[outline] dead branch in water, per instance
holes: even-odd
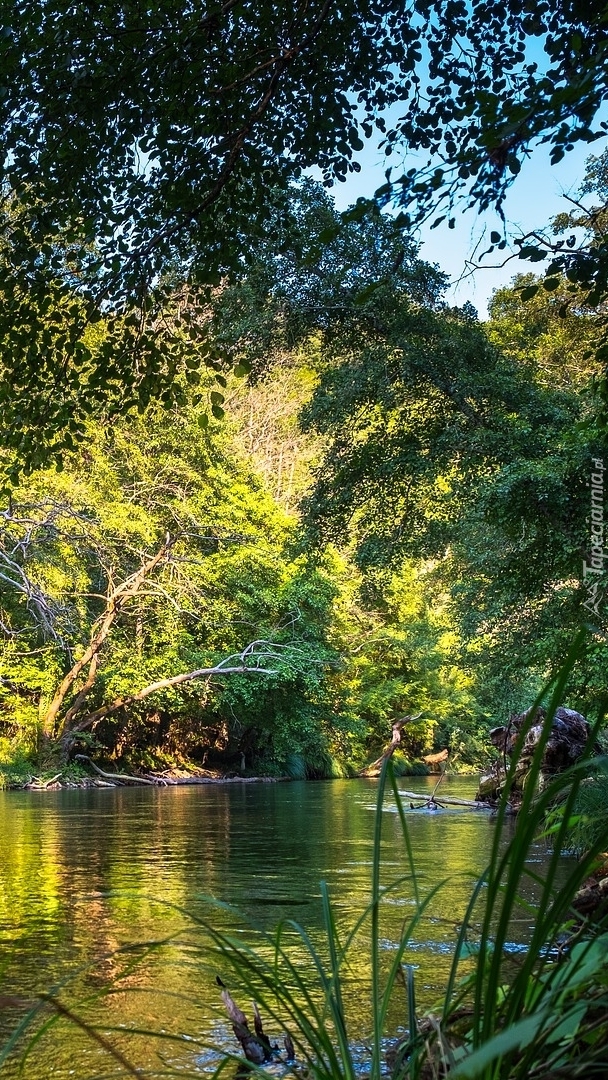
[[[423,714],[422,712],[414,716],[405,716],[393,722],[392,727],[392,736],[391,743],[386,747],[381,756],[361,770],[358,775],[365,778],[366,777],[371,778],[379,776],[385,761],[389,759],[394,753],[401,741],[401,730],[406,724],[415,722],[421,718]]]

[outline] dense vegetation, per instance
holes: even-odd
[[[426,220],[450,225],[459,206],[496,212],[488,252],[506,252],[510,239],[502,208],[506,190],[537,143],[549,143],[554,164],[578,142],[594,143],[606,134],[608,11],[605,2],[516,0],[315,0],[299,5],[206,0],[66,4],[53,0],[0,3],[0,781],[73,775],[82,751],[109,769],[148,770],[188,763],[298,777],[344,775],[377,756],[398,716],[417,716],[403,728],[399,767],[445,746],[458,766],[479,765],[490,725],[528,704],[562,661],[577,627],[588,625],[587,645],[578,665],[562,667],[555,696],[597,719],[607,663],[603,480],[608,419],[608,156],[592,159],[575,208],[544,229],[515,239],[520,257],[545,273],[521,275],[494,296],[489,323],[445,303],[442,271],[421,261],[411,230]],[[565,963],[553,963],[579,887],[605,843],[605,763],[582,765],[535,797],[538,758],[514,838],[503,850],[497,829],[489,874],[475,885],[434,1039],[417,1028],[410,971],[409,1043],[398,1074],[506,1077],[605,1073],[605,920],[578,925]],[[331,975],[312,957],[327,995],[327,1014],[301,1028],[317,1053],[316,1074],[354,1076],[350,1040],[341,1019],[340,966],[344,958],[324,892]],[[429,158],[408,170],[388,167],[384,187],[342,216],[305,172],[317,165],[327,185],[360,168],[356,155],[370,138],[392,162],[412,151]],[[385,1002],[401,970],[407,927],[382,1001],[379,981],[380,804],[370,910],[374,1043],[372,1075],[379,1076]],[[517,975],[504,974],[506,937],[520,879],[529,873],[539,886],[539,917]],[[527,866],[543,815],[562,791],[554,855],[544,882]],[[487,885],[476,972],[467,983],[455,981],[471,917]],[[556,873],[574,809],[579,814],[574,844],[587,853],[560,890]],[[339,1037],[343,1074],[324,1024],[329,1013]],[[280,995],[296,970],[289,956]],[[411,868],[417,913],[423,908]]]
[[[488,722],[528,703],[583,619],[593,626],[587,658],[568,688],[572,705],[593,710],[606,653],[602,581],[580,580],[590,546],[588,481],[605,435],[606,157],[593,158],[577,206],[548,231],[517,239],[521,258],[547,266],[542,280],[527,274],[496,295],[489,324],[444,304],[442,272],[421,261],[410,234],[413,224],[464,205],[498,210],[525,154],[544,140],[556,162],[577,142],[593,143],[604,135],[606,15],[603,5],[433,2],[311,3],[296,9],[235,2],[141,5],[130,0],[115,7],[19,3],[1,7],[0,465],[4,481],[0,555],[2,655],[0,733],[8,775],[64,764],[83,748],[137,767],[186,759],[302,775],[325,775],[358,767],[381,747],[396,714],[423,714],[405,733],[403,751],[410,758],[447,745],[462,764],[478,761]],[[355,153],[375,138],[390,162],[405,148],[430,154],[418,169],[388,171],[384,188],[343,215],[302,173],[316,164],[328,183],[360,168]],[[504,227],[490,235],[491,249],[505,250],[509,238]]]
[[[120,413],[159,398],[178,402],[176,372],[190,358],[199,368],[207,363],[204,333],[184,342],[183,283],[201,310],[224,275],[239,273],[264,241],[290,184],[310,166],[318,166],[327,184],[361,169],[356,155],[367,140],[388,157],[387,181],[377,198],[397,205],[402,228],[424,219],[452,218],[461,206],[501,208],[505,191],[520,171],[522,159],[545,141],[556,162],[578,142],[593,143],[606,134],[600,110],[608,94],[606,71],[606,3],[586,0],[476,0],[468,5],[461,0],[315,0],[299,5],[230,0],[163,0],[67,5],[60,0],[4,0],[0,5],[0,231],[5,258],[0,273],[0,337],[6,349],[0,395],[0,426],[4,442],[16,451],[7,471],[15,477],[21,467],[36,467],[83,437],[88,416],[104,409]],[[548,281],[570,273],[601,321],[606,290],[606,247],[602,231],[583,243],[519,237],[522,257],[547,262]],[[509,236],[500,215],[490,244],[504,250]],[[104,318],[105,339],[92,349],[89,331]],[[418,152],[412,169],[391,164],[411,150]]]
[[[584,312],[558,318],[559,290],[539,292],[527,305],[520,299],[527,277],[495,295],[490,323],[479,325],[473,310],[445,307],[441,272],[421,261],[413,244],[373,208],[343,223],[324,191],[307,182],[285,202],[270,241],[246,270],[218,288],[201,318],[213,351],[230,358],[239,376],[216,376],[230,405],[226,419],[209,419],[205,409],[215,381],[191,365],[176,380],[176,403],[88,421],[86,439],[65,455],[62,469],[35,470],[7,495],[1,519],[3,770],[10,780],[31,772],[31,764],[61,770],[77,750],[138,768],[192,761],[248,770],[327,777],[360,767],[387,742],[391,721],[403,713],[423,716],[404,731],[403,752],[410,759],[449,745],[455,764],[480,764],[485,732],[495,718],[527,705],[582,620],[581,570],[585,549],[592,406],[587,390],[594,369],[582,345],[594,337],[594,318]],[[596,627],[587,664],[571,681],[571,702],[587,712],[600,684],[606,642]]]

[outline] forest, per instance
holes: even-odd
[[[35,775],[78,775],[77,754],[135,772],[196,764],[244,774],[325,777],[355,773],[385,745],[396,716],[416,716],[404,732],[398,767],[414,769],[428,752],[449,749],[454,769],[478,766],[486,754],[488,729],[527,706],[564,657],[576,629],[589,626],[586,655],[568,684],[568,704],[594,719],[606,663],[603,532],[603,449],[607,427],[607,204],[605,16],[603,5],[422,0],[304,4],[293,10],[227,0],[220,3],[127,0],[116,5],[9,4],[0,6],[0,412],[2,495],[0,518],[0,773],[9,786]],[[513,283],[495,292],[488,322],[445,301],[447,278],[419,249],[419,225],[453,223],[466,208],[497,214],[485,256],[513,259]],[[548,145],[552,166],[580,144],[590,148],[586,175],[558,218],[525,235],[512,235],[503,204],[525,158]],[[386,163],[385,184],[338,214],[330,189],[359,171],[364,144],[375,145]],[[398,164],[409,151],[419,155],[412,169]]]
[[[390,740],[391,723],[400,715],[421,716],[404,730],[396,767],[416,772],[424,755],[447,748],[455,770],[479,768],[488,757],[488,730],[527,707],[563,658],[578,626],[591,625],[586,657],[570,678],[567,703],[593,719],[608,658],[600,579],[592,594],[583,563],[591,568],[590,485],[603,465],[597,431],[598,317],[567,277],[520,274],[493,295],[489,320],[481,323],[472,307],[451,308],[444,299],[446,275],[422,259],[417,244],[373,204],[340,216],[324,188],[306,179],[276,198],[271,225],[244,267],[199,296],[172,271],[171,300],[161,318],[185,347],[174,355],[170,398],[92,412],[56,463],[29,467],[4,492],[0,526],[2,673],[0,685],[0,768],[4,784],[18,785],[37,775],[77,779],[82,770],[74,755],[85,754],[112,771],[142,772],[191,766],[241,774],[320,778],[354,775]],[[586,188],[596,201],[608,188],[608,155],[589,162]],[[105,347],[108,329],[103,317],[84,330],[83,345],[93,358]],[[38,312],[49,338],[56,332],[53,312]],[[565,235],[574,223],[567,216],[554,225]],[[16,453],[4,450],[5,472]]]
[[[606,672],[608,668],[605,506],[608,418],[608,4],[603,0],[114,0],[0,0],[0,971],[0,1066],[11,1077],[176,1076],[303,1076],[325,1080],[575,1080],[607,1074],[608,1017]],[[453,282],[422,241],[436,228],[449,240],[474,215],[482,226],[466,272],[511,267],[484,314],[450,299]],[[563,158],[586,162],[558,212],[526,229],[513,224],[510,199],[524,166],[544,153],[552,176]],[[382,181],[353,184],[375,155]],[[354,204],[334,195],[348,181]]]

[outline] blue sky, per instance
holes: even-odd
[[[457,215],[455,230],[449,230],[446,223],[434,230],[426,227],[420,235],[422,257],[440,266],[450,277],[453,284],[448,294],[448,301],[460,305],[468,300],[475,306],[481,319],[487,317],[487,301],[495,289],[511,281],[516,273],[531,271],[531,264],[514,258],[500,269],[493,269],[492,265],[510,252],[496,252],[485,261],[487,265],[459,282],[468,261],[481,237],[480,251],[489,246],[489,234],[492,229],[501,230],[501,223],[491,214],[482,216],[470,211]],[[571,208],[564,196],[575,195],[583,177],[586,159],[592,154],[600,154],[605,147],[605,140],[598,140],[590,146],[578,143],[556,167],[549,164],[549,148],[541,146],[533,150],[531,157],[525,160],[509,194],[504,208],[512,237],[545,225],[558,213]],[[366,147],[357,157],[362,167],[360,174],[351,174],[347,180],[331,189],[337,206],[341,210],[354,203],[359,196],[370,196],[384,181],[384,164],[379,151]]]

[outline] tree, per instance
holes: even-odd
[[[428,61],[419,60],[417,71],[403,82],[401,100],[409,106],[387,134],[386,149],[392,152],[401,148],[428,151],[427,167],[396,176],[393,190],[390,178],[385,195],[396,194],[399,204],[418,215],[453,210],[461,198],[482,210],[494,204],[499,210],[507,188],[520,171],[522,157],[529,155],[538,143],[549,143],[554,164],[579,141],[590,143],[605,136],[606,126],[597,115],[608,94],[608,78],[605,65],[607,4],[582,2],[543,2],[503,0],[477,0],[469,6],[459,0],[446,4],[438,0],[420,0],[413,6],[421,21],[421,39],[428,50]]]
[[[239,275],[267,232],[272,211],[284,207],[285,187],[308,166],[319,165],[328,184],[358,166],[352,155],[376,134],[388,156],[410,149],[430,152],[429,167],[390,177],[380,199],[396,199],[403,209],[401,225],[437,212],[451,213],[461,195],[481,208],[497,202],[535,141],[550,140],[555,161],[577,140],[591,141],[604,132],[593,121],[608,92],[604,63],[605,4],[488,0],[467,6],[460,0],[378,0],[371,4],[318,0],[300,6],[205,0],[140,5],[139,0],[74,6],[30,0],[2,6],[0,122],[1,216],[0,330],[4,369],[0,391],[0,428],[16,462],[39,463],[43,440],[58,455],[81,437],[87,414],[109,399],[115,410],[144,405],[155,396],[176,401],[176,375],[185,349],[194,368],[219,361],[206,349],[204,323],[184,301],[183,282],[214,289],[226,274]],[[403,117],[387,129],[387,109],[399,106]],[[89,328],[102,318],[104,331],[93,343]]]
[[[162,392],[168,402],[175,400],[175,366],[184,347],[184,335],[174,333],[181,320],[198,366],[206,362],[205,336],[184,299],[183,282],[215,288],[226,273],[240,273],[250,249],[264,235],[270,209],[293,178],[315,163],[330,181],[360,167],[351,158],[361,144],[359,123],[375,125],[378,114],[395,99],[398,69],[415,50],[415,35],[399,17],[399,4],[385,0],[364,8],[353,0],[274,5],[208,0],[150,5],[128,0],[117,7],[106,3],[69,8],[56,3],[2,5],[2,71],[0,91],[1,249],[0,296],[4,370],[0,417],[5,443],[29,463],[40,461],[22,434],[37,427],[57,452],[82,435],[83,416],[102,395],[118,408],[144,404]],[[102,318],[105,333],[92,345],[88,328]],[[203,310],[207,297],[197,292],[197,302]]]
[[[521,684],[523,671],[535,673],[526,685],[532,693],[556,655],[561,653],[571,630],[583,619],[581,576],[587,541],[588,494],[585,486],[590,462],[589,401],[579,391],[581,371],[573,388],[567,369],[551,376],[556,327],[570,329],[572,347],[579,348],[575,327],[539,307],[523,310],[530,323],[521,327],[515,317],[522,306],[519,291],[497,297],[495,311],[504,315],[485,332],[468,312],[428,310],[387,289],[374,293],[373,314],[363,305],[328,330],[324,371],[303,417],[307,426],[324,437],[326,449],[304,508],[310,536],[316,543],[350,544],[372,587],[377,569],[397,566],[403,557],[433,561],[436,588],[448,591],[464,645],[458,662],[482,674],[488,693],[480,695],[484,707],[495,711],[506,680]],[[533,316],[544,318],[545,336],[532,329]],[[506,344],[506,356],[487,339]],[[590,330],[583,316],[583,332]]]
[[[589,393],[591,380],[602,372],[595,353],[601,329],[598,325],[597,313],[586,308],[581,295],[574,296],[565,277],[560,276],[549,290],[543,287],[543,279],[530,273],[516,275],[510,285],[497,290],[490,301],[487,329],[490,340],[522,370],[526,370],[533,381],[548,388],[552,387],[580,394],[582,398]]]
[[[493,322],[484,330],[471,309],[450,311],[441,303],[442,275],[418,259],[415,248],[390,221],[368,206],[339,221],[323,193],[310,186],[294,201],[292,229],[279,235],[280,254],[270,246],[246,277],[221,291],[212,325],[223,350],[250,362],[258,385],[272,389],[276,363],[280,386],[287,366],[299,356],[317,372],[317,379],[301,420],[320,457],[303,506],[308,536],[321,550],[328,541],[347,549],[366,574],[362,584],[371,612],[385,605],[384,584],[376,586],[378,568],[396,569],[404,558],[435,561],[435,587],[451,595],[452,616],[459,624],[461,646],[454,650],[454,665],[484,673],[484,708],[493,712],[526,677],[521,706],[582,616],[580,579],[586,542],[590,401],[585,389],[595,365],[585,356],[597,333],[595,316],[573,310],[564,320],[559,313],[567,282],[523,304],[521,283],[495,297]],[[381,711],[419,712],[421,700],[402,701],[400,676],[378,656],[374,660],[385,686],[370,686],[374,728],[381,722]],[[396,628],[387,630],[383,650],[404,656]],[[354,695],[360,718],[366,691],[360,683]],[[416,676],[420,687],[421,659],[414,647]],[[395,673],[396,694],[391,704],[389,687]]]
[[[75,741],[92,736],[109,756],[131,756],[132,763],[201,758],[212,751],[247,752],[249,762],[262,751],[276,768],[278,745],[272,709],[262,707],[263,697],[284,695],[292,710],[292,744],[300,713],[305,713],[334,654],[324,643],[322,611],[313,612],[308,623],[319,628],[311,640],[298,630],[297,597],[308,574],[293,563],[284,548],[293,528],[243,461],[231,452],[227,429],[211,431],[198,426],[201,409],[191,405],[180,415],[152,406],[142,418],[130,418],[111,426],[89,425],[87,448],[72,453],[63,472],[39,471],[17,489],[0,516],[1,635],[0,742],[6,736],[31,750],[40,732],[44,746],[68,751]],[[222,684],[252,670],[265,687],[252,695],[247,718],[240,716]],[[326,746],[317,711],[310,712],[309,748]],[[284,748],[290,732],[281,733]]]

